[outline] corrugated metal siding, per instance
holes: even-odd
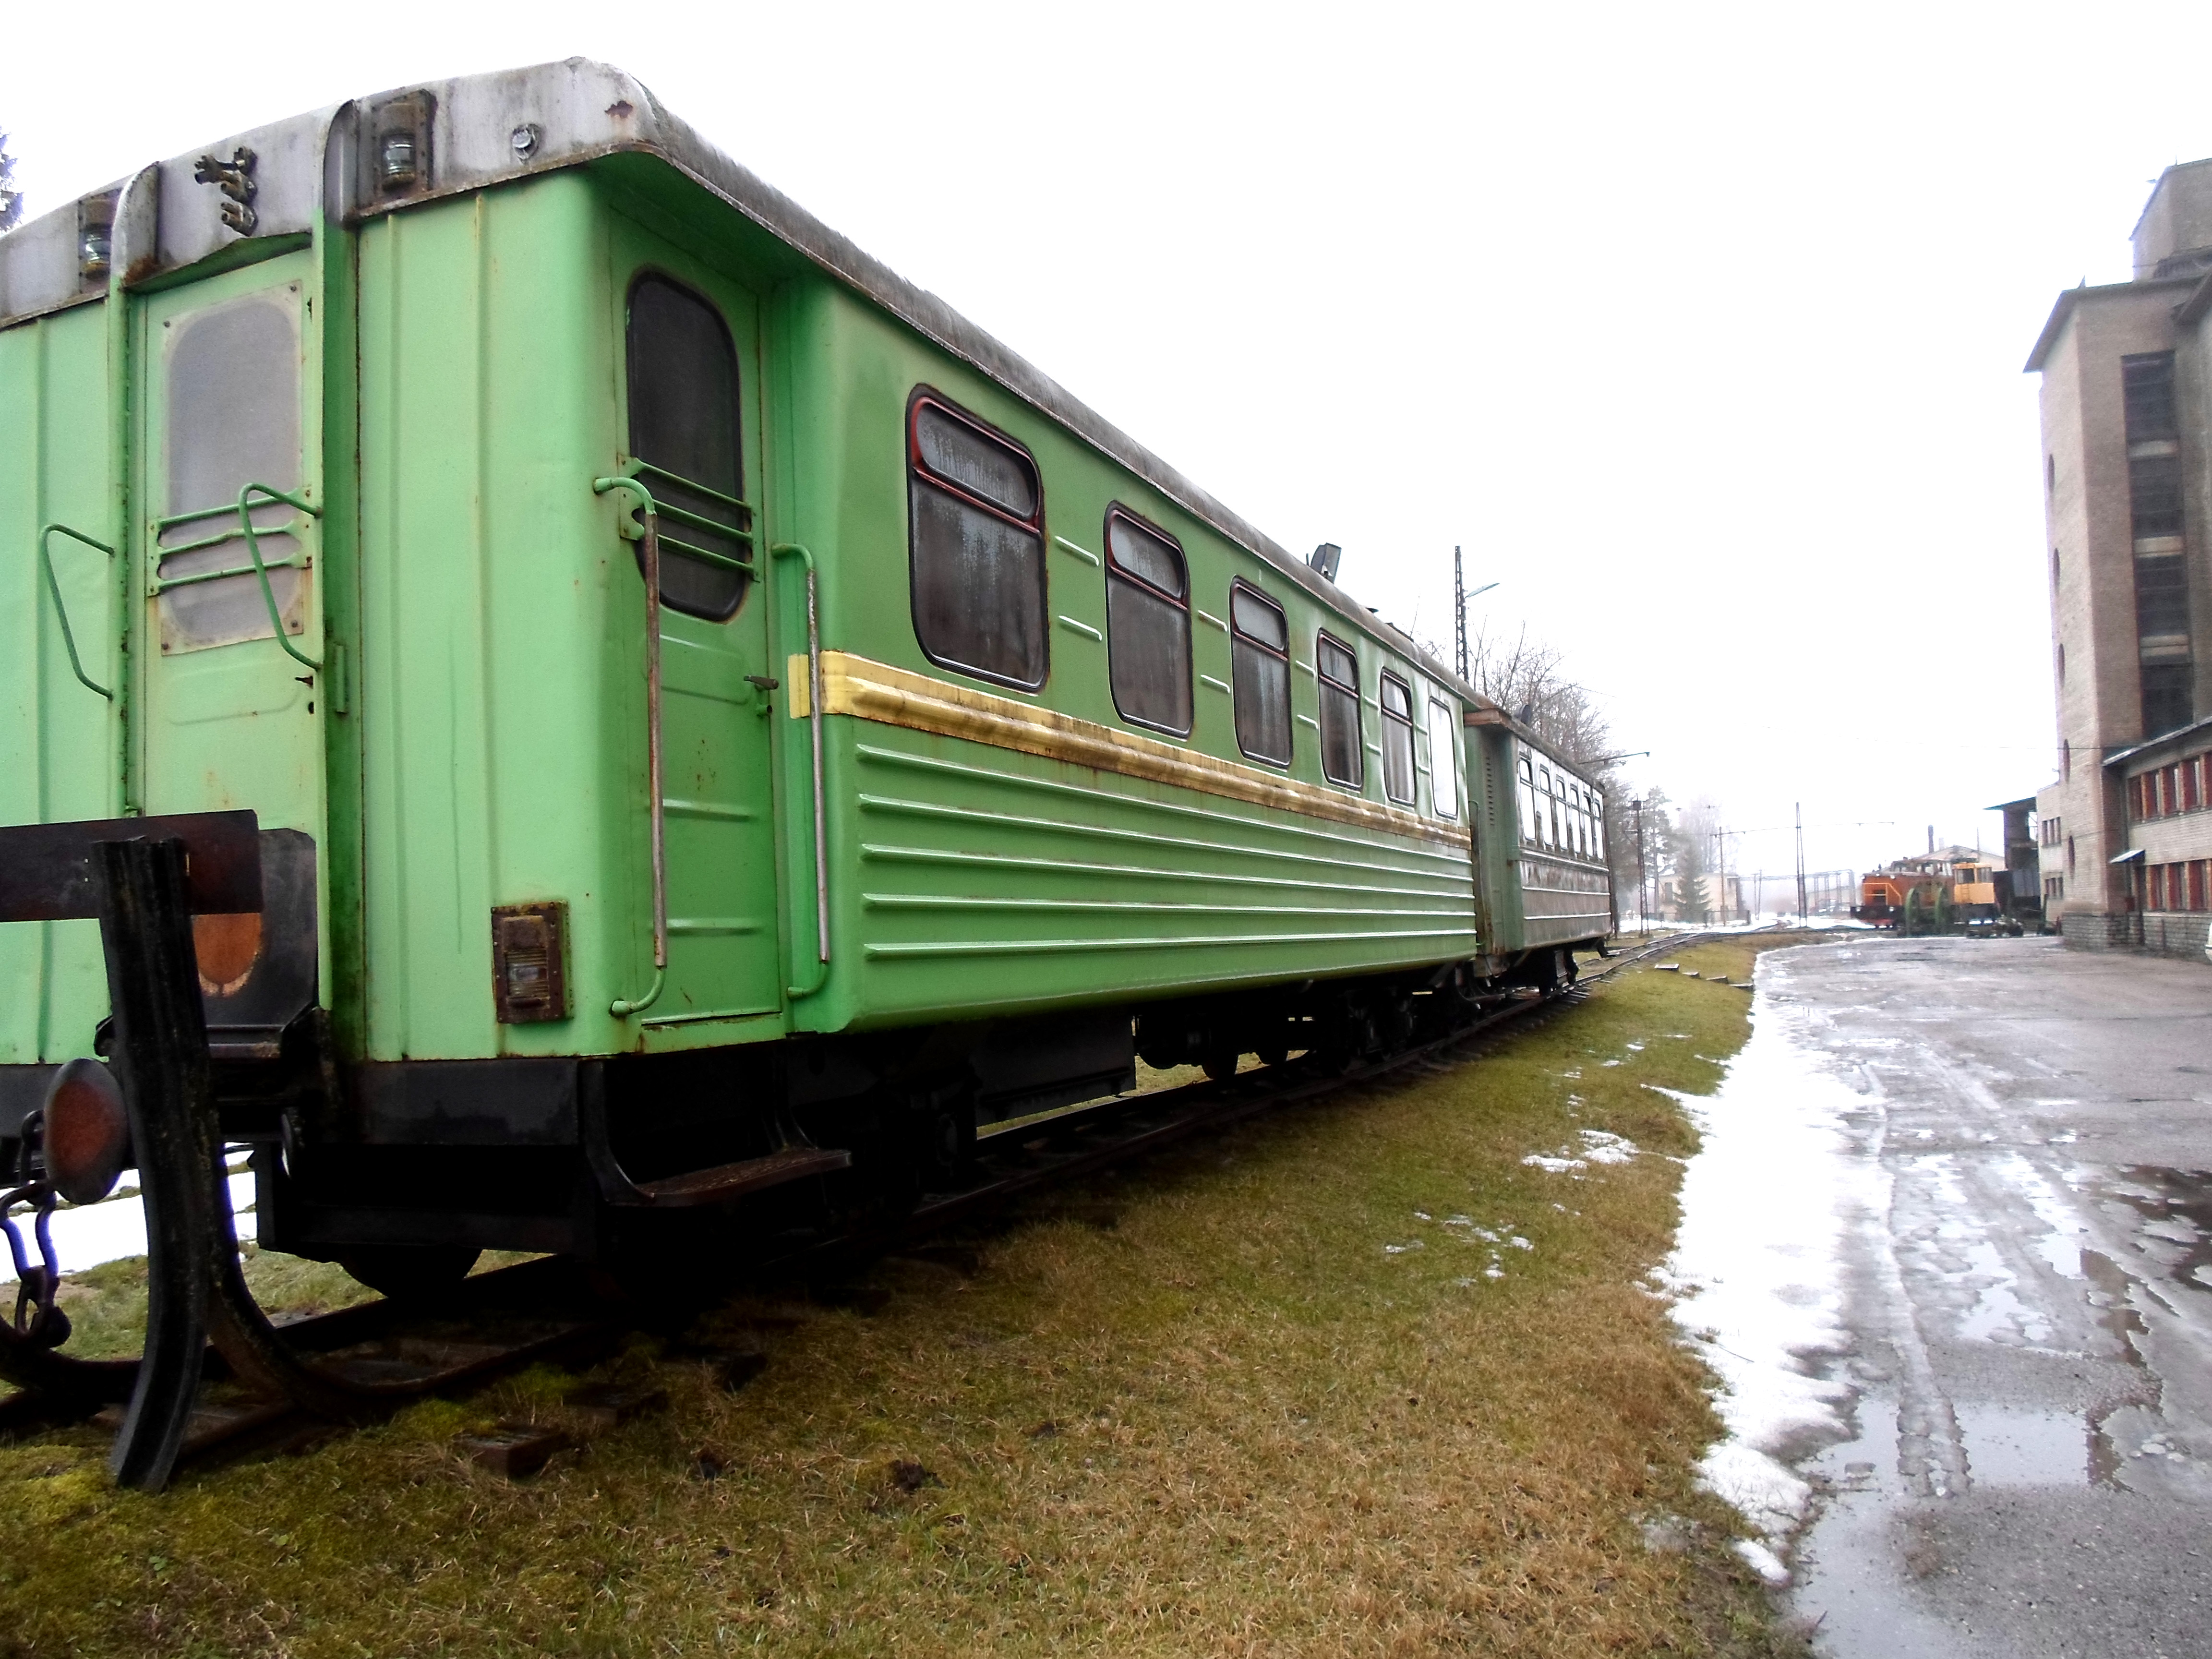
[[[628,828],[601,784],[606,727],[633,716],[628,674],[610,684],[605,557],[591,531],[589,480],[611,459],[611,435],[574,413],[604,406],[613,369],[588,187],[573,174],[379,219],[360,232],[362,647],[356,718],[363,721],[363,901],[370,1057],[460,1057],[596,1047],[615,1040],[598,988],[610,981],[604,848]],[[538,897],[569,901],[578,1018],[549,1026],[496,1026],[490,993],[489,906]],[[612,896],[625,915],[647,906],[628,891]]]
[[[104,541],[112,538],[105,305],[85,305],[0,331],[0,823],[61,822],[110,816],[120,809],[117,717],[108,702],[75,680],[40,564],[38,532],[46,522],[64,522]],[[96,923],[80,921],[0,927],[0,1064],[85,1054],[107,1000]],[[87,672],[119,691],[114,643],[122,570],[95,550],[56,537],[54,567]]]
[[[846,905],[860,963],[856,1024],[988,1006],[1031,1005],[1288,980],[1447,959],[1475,949],[1469,860],[1462,850],[1237,804],[982,745],[854,721],[838,757],[851,788],[860,890]]]

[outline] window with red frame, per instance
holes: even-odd
[[[1193,727],[1188,576],[1183,553],[1175,539],[1117,506],[1109,508],[1105,526],[1109,682],[1117,709],[1125,720],[1186,737]]]
[[[923,390],[912,399],[909,419],[911,610],[918,641],[932,662],[1025,690],[1043,685],[1048,666],[1042,495],[1036,468],[1025,451],[972,416]]]

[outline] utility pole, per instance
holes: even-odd
[[[1642,815],[1644,802],[1639,798],[1632,800],[1630,805],[1634,814],[1637,851],[1637,870],[1638,880],[1638,907],[1640,933],[1649,933],[1649,921],[1646,901],[1646,880],[1644,822]]]
[[[1795,808],[1795,825],[1797,906],[1801,927],[1807,921],[1806,879],[1802,803],[1796,803]]]
[[[1466,597],[1462,548],[1455,544],[1454,552],[1455,580],[1455,659],[1458,676],[1463,683],[1468,680],[1469,666],[1466,613]]]

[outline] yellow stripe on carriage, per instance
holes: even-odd
[[[824,651],[820,657],[824,712],[962,739],[1395,835],[1407,836],[1466,851],[1468,831],[1407,810],[1294,780],[1121,730],[925,676],[842,651]],[[807,658],[794,654],[787,664],[789,717],[805,720],[811,713]]]

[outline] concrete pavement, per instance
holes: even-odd
[[[1814,1364],[1852,1389],[1853,1438],[1813,1450],[1796,1465],[1821,1496],[1816,1521],[1797,1543],[1794,1603],[1834,1659],[2106,1655],[2212,1655],[2212,967],[2174,960],[2067,951],[2055,940],[1902,940],[1861,936],[1764,957],[1760,994],[1860,1103],[1844,1115],[1844,1156],[1860,1164],[1866,1210],[1843,1234],[1844,1349]]]

